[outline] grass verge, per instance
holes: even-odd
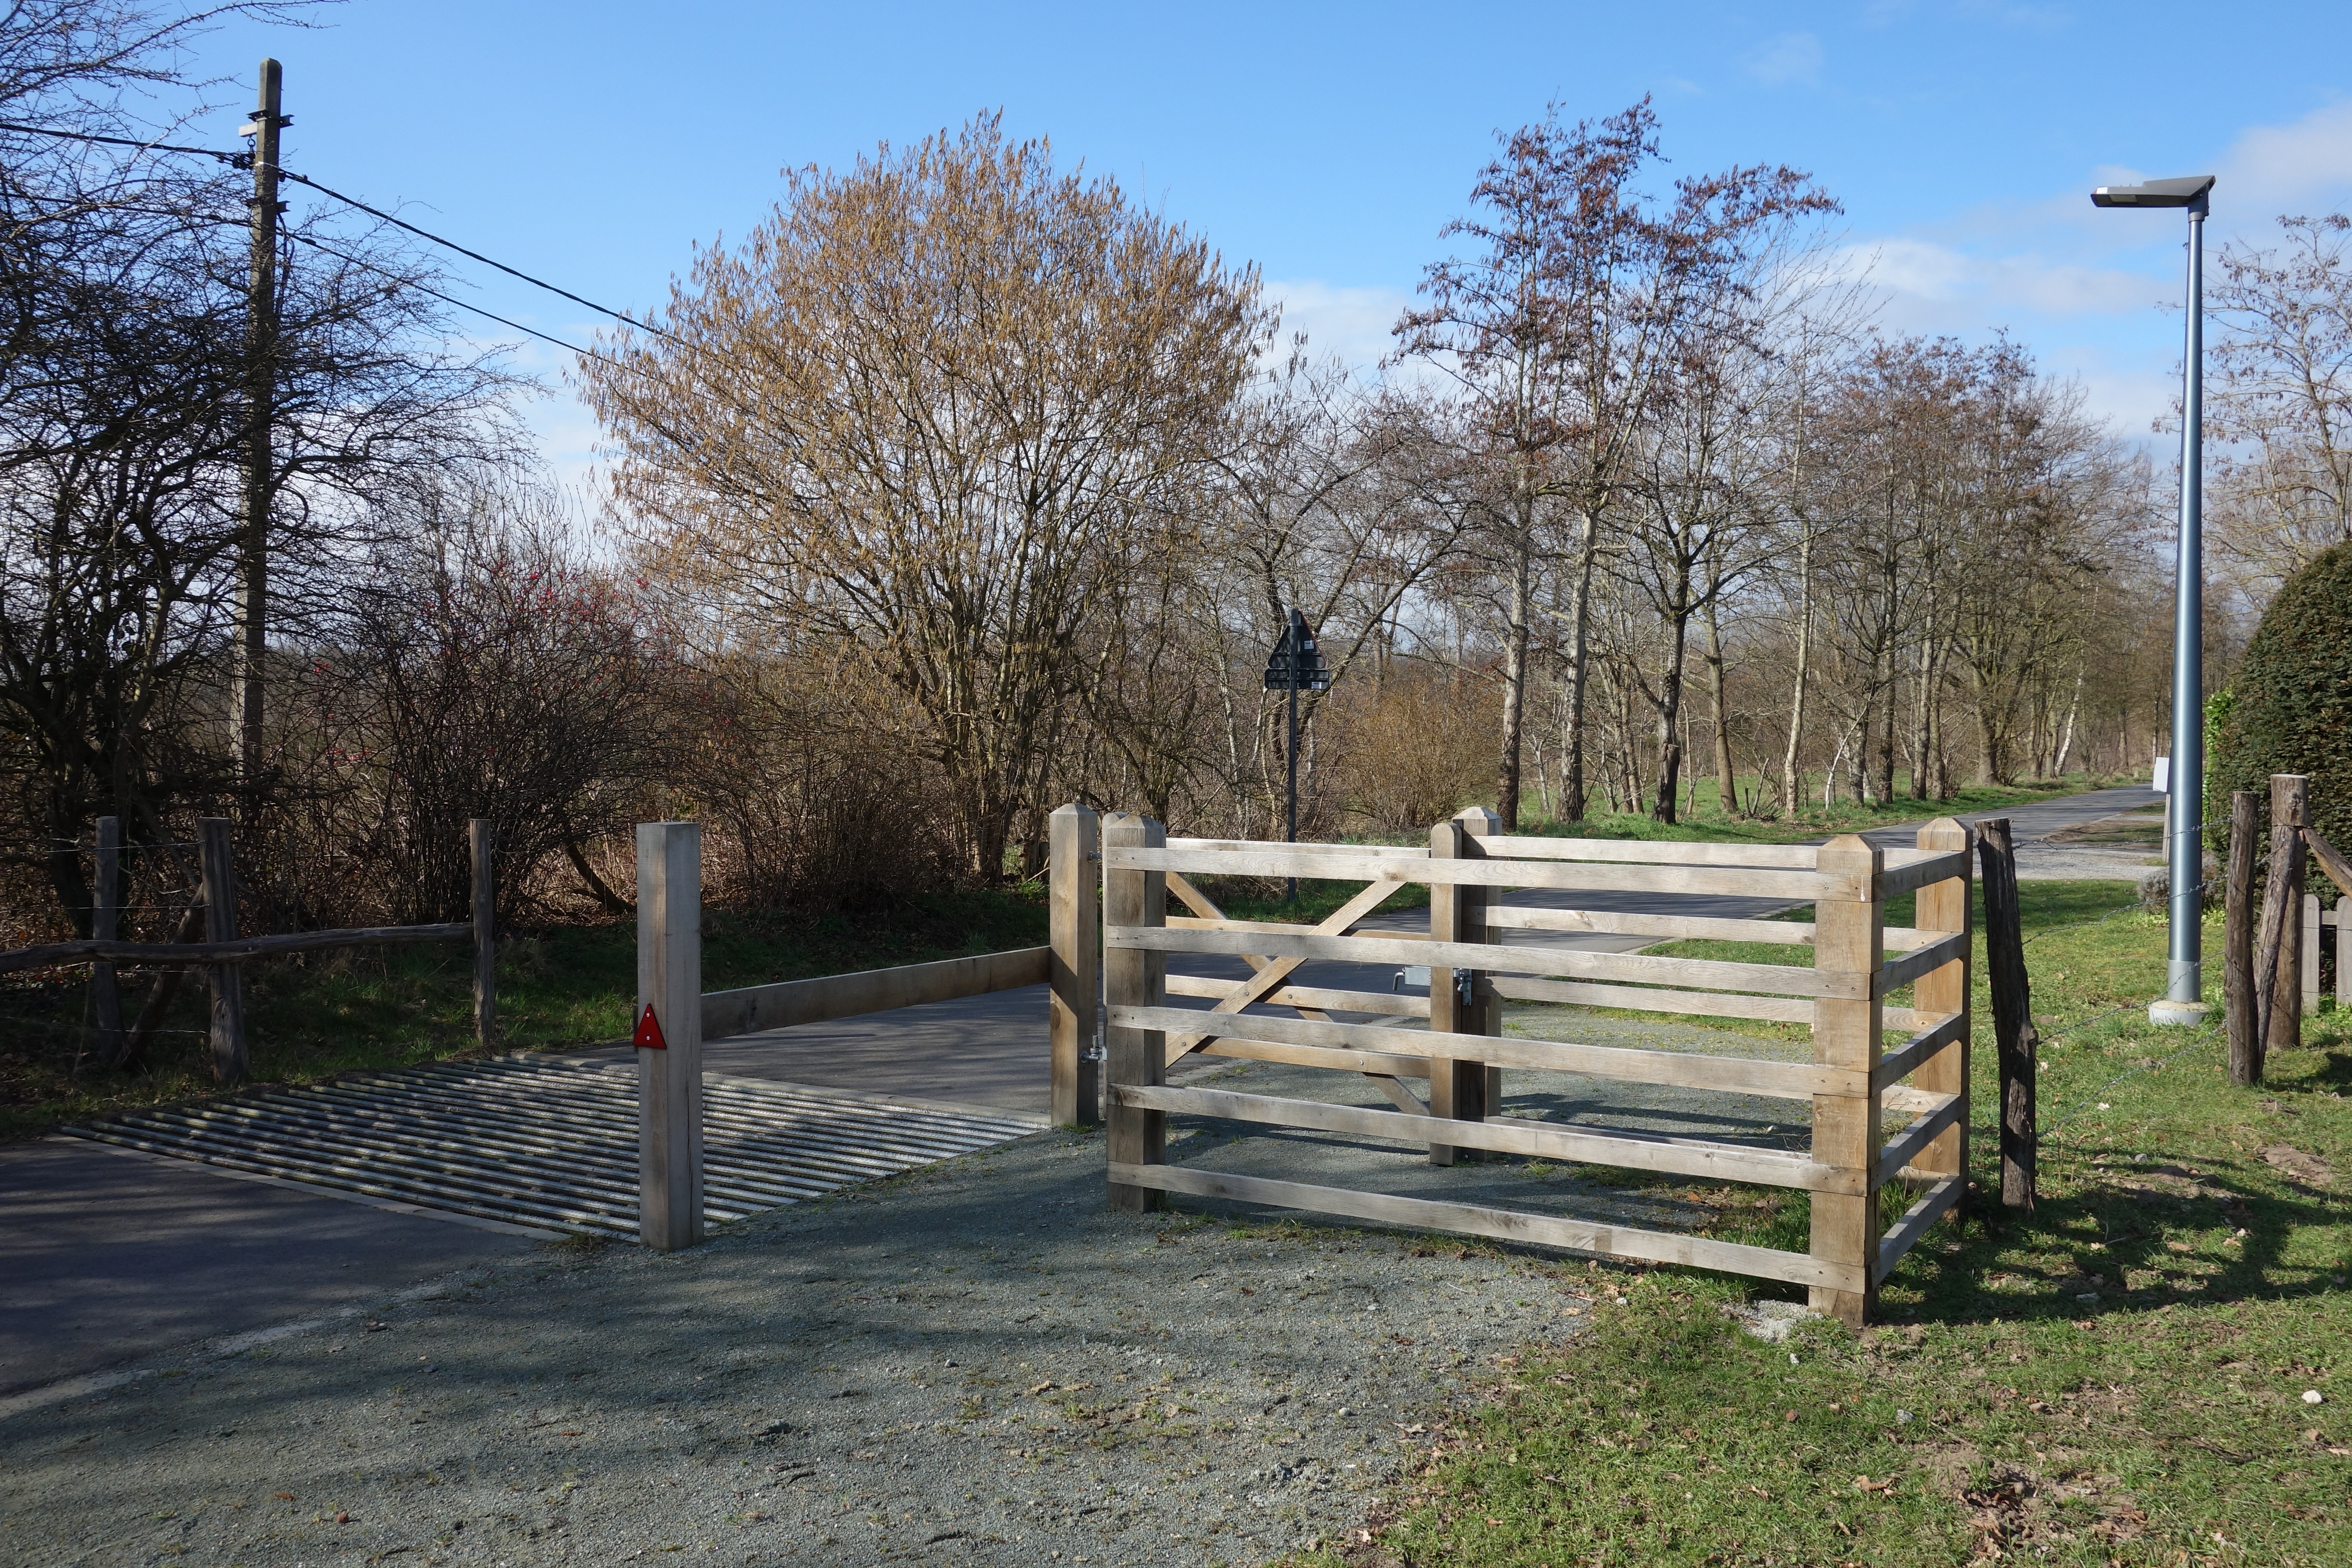
[[[2352,1225],[2342,1173],[2352,1171],[2352,1015],[2323,1011],[2256,1089],[2228,1083],[2219,1034],[2151,1028],[2142,1005],[2164,983],[2164,926],[2113,882],[2024,884],[2035,1014],[2042,1021],[2041,1203],[2026,1215],[1982,1201],[1996,1186],[1990,1043],[1980,1021],[1975,1061],[1972,1211],[1916,1247],[1882,1290],[1878,1325],[1860,1334],[1811,1320],[1779,1344],[1756,1339],[1732,1315],[1774,1288],[1675,1270],[1640,1271],[1582,1337],[1505,1358],[1430,1432],[1402,1489],[1366,1521],[1369,1541],[1292,1562],[1454,1565],[1955,1563],[2015,1557],[2080,1565],[2331,1564],[2352,1561],[2352,1381],[2336,1375],[2352,1319]],[[1727,1237],[1801,1247],[1806,1221],[1802,1196],[1706,1191]],[[1739,956],[1787,963],[1804,949],[1766,948]]]

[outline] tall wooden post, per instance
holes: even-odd
[[[2316,1011],[2320,997],[2321,959],[2321,905],[2316,894],[2306,891],[2302,898],[2301,938],[2299,965],[2299,1008],[2305,1015]]]
[[[1165,1080],[1166,1033],[1118,1024],[1116,1008],[1165,1005],[1166,954],[1125,948],[1109,948],[1103,954],[1104,1000],[1109,1014],[1106,1032],[1106,1079],[1108,1086],[1160,1086]],[[1160,848],[1166,845],[1165,830],[1161,824],[1135,813],[1114,813],[1101,821],[1100,833],[1105,857],[1103,908],[1105,928],[1166,925],[1166,873],[1111,867],[1110,853],[1120,848]],[[1166,1113],[1121,1105],[1112,1094],[1106,1096],[1107,1156],[1111,1164],[1159,1165],[1166,1163]],[[1165,1207],[1165,1194],[1157,1190],[1115,1182],[1108,1184],[1108,1202],[1112,1210],[1139,1213]]]
[[[1842,1266],[1856,1288],[1809,1287],[1811,1307],[1856,1328],[1863,1324],[1875,1292],[1872,1282],[1879,1237],[1876,1167],[1884,1142],[1879,1096],[1869,1086],[1882,1047],[1883,1006],[1874,981],[1884,947],[1883,853],[1857,836],[1843,834],[1817,851],[1817,869],[1838,886],[1815,902],[1814,959],[1816,970],[1839,976],[1855,995],[1815,999],[1812,1060],[1856,1075],[1856,1088],[1849,1093],[1815,1095],[1813,1101],[1812,1157],[1817,1163],[1857,1174],[1863,1190],[1858,1194],[1813,1193],[1811,1201],[1811,1256],[1822,1262]]]
[[[245,433],[244,529],[239,547],[232,700],[240,775],[249,786],[258,778],[264,742],[266,637],[268,607],[269,521],[275,480],[272,430],[278,319],[277,291],[280,130],[289,122],[281,110],[282,67],[273,58],[260,62],[256,111],[245,131],[254,135],[247,352],[247,427]]]
[[[1969,959],[1964,949],[1962,955],[1915,981],[1914,1005],[1921,1014],[1961,1014],[1957,1038],[1918,1067],[1914,1076],[1917,1087],[1927,1091],[1959,1095],[1962,1102],[1959,1118],[1911,1163],[1916,1169],[1966,1177],[1970,1050],[1970,1005]],[[1968,932],[1971,928],[1969,900],[1970,879],[1966,869],[1958,877],[1921,888],[1916,893],[1915,924],[1920,931]],[[1917,847],[1924,851],[1968,853],[1972,844],[1969,829],[1948,816],[1923,826],[1916,834]],[[1947,1213],[1957,1221],[1964,1205],[1957,1204]]]
[[[1502,999],[1482,974],[1474,977],[1471,998],[1475,1007],[1475,1033],[1496,1036],[1502,1034]],[[1475,903],[1464,910],[1465,940],[1485,944],[1496,942],[1494,928],[1486,922],[1487,911],[1502,899],[1499,889],[1480,888],[1463,890],[1475,896]],[[1483,841],[1505,831],[1498,813],[1479,805],[1457,813],[1470,842],[1466,846],[1481,858],[1486,854]],[[1483,1064],[1482,1117],[1500,1114],[1503,1103],[1502,1068],[1496,1064]],[[1474,1152],[1472,1158],[1486,1157]]]
[[[97,819],[95,845],[95,894],[90,934],[99,941],[119,940],[121,885],[120,818],[109,816]],[[121,1065],[125,1045],[117,969],[110,961],[100,960],[92,965],[93,1003],[99,1037],[98,1058],[110,1070]]]
[[[1488,1116],[1489,1069],[1481,1062],[1434,1058],[1430,1060],[1431,1117],[1477,1121]],[[1483,994],[1476,973],[1432,965],[1430,976],[1431,1029],[1434,1032],[1486,1034],[1486,1013],[1489,997]],[[1486,938],[1486,889],[1434,882],[1431,887],[1430,930],[1433,942],[1483,942]],[[1496,819],[1480,807],[1432,826],[1429,855],[1433,860],[1483,858],[1479,838],[1492,835]],[[1464,1158],[1476,1158],[1476,1152],[1433,1141],[1427,1155],[1432,1165],[1450,1165]]]
[[[688,821],[637,825],[638,979],[637,990],[640,1172],[640,1240],[648,1247],[669,1252],[695,1245],[704,1237],[699,826]]]
[[[1101,959],[1098,896],[1100,826],[1097,813],[1076,802],[1053,811],[1049,819],[1049,879],[1051,963],[1049,1034],[1052,1119],[1056,1125],[1095,1125],[1101,1120],[1100,1058],[1097,1052]]]
[[[2301,946],[2295,928],[2299,919],[2306,849],[2302,830],[2309,825],[2307,775],[2279,774],[2271,776],[2271,851],[2262,921],[2255,983],[2263,1000],[2263,1028],[2252,1081],[2260,1081],[2269,1052],[2294,1048],[2301,1041]]]
[[[2031,1015],[2030,984],[2022,952],[2021,921],[2013,845],[2009,819],[1987,819],[1977,823],[1984,889],[1988,978],[1996,1035],[2000,1114],[2001,1200],[2004,1205],[2032,1211],[2036,1202],[2038,1140],[2036,1100],[2039,1037]]]
[[[234,962],[208,964],[209,1001],[209,1042],[215,1078],[224,1084],[240,1081],[250,1068],[242,1003],[241,966]],[[207,942],[231,942],[237,938],[237,892],[234,869],[230,821],[226,818],[200,818],[197,825]]]
[[[2240,790],[2232,795],[2225,891],[2224,984],[2229,1075],[2234,1083],[2249,1085],[2260,1079],[2262,1010],[2255,985],[2255,864],[2261,805],[2254,792]]]
[[[475,945],[474,994],[475,1026],[478,1045],[485,1050],[495,1046],[498,1039],[496,1007],[496,889],[493,854],[496,834],[489,819],[475,818],[469,821],[468,837],[472,868],[472,918]]]

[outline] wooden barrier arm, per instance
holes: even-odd
[[[381,943],[471,939],[475,926],[467,921],[429,925],[341,930],[188,942],[156,942],[77,941],[0,953],[0,973],[98,960],[146,966],[231,964],[291,953]]]

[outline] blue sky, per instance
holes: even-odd
[[[1874,260],[1885,329],[1982,337],[2004,326],[2129,434],[2146,433],[2178,371],[2179,281],[2179,216],[2094,211],[2088,187],[2137,175],[2218,173],[2212,240],[2262,234],[2277,214],[2352,207],[2352,7],[2313,4],[2166,5],[1517,5],[849,6],[349,0],[308,30],[237,25],[210,35],[198,52],[225,107],[187,132],[231,146],[258,57],[286,64],[287,164],[595,299],[628,308],[656,304],[698,243],[740,235],[771,206],[784,165],[845,164],[882,140],[902,143],[998,106],[1016,135],[1050,135],[1060,157],[1116,176],[1236,258],[1258,262],[1294,324],[1351,360],[1373,357],[1502,129],[1538,117],[1554,98],[1574,117],[1604,115],[1654,93],[1675,173],[1769,161],[1807,169],[1846,206],[1845,243]],[[576,339],[593,324],[578,308],[461,262],[485,307]],[[579,478],[595,444],[593,422],[561,395],[535,410],[532,422],[557,471]],[[519,363],[554,371],[563,356],[533,348]]]

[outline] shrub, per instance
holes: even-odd
[[[2218,820],[2226,822],[2231,792],[2249,789],[2262,795],[2266,823],[2269,774],[2308,774],[2313,823],[2338,848],[2352,845],[2352,542],[2331,547],[2287,579],[2260,623],[2236,676],[2216,742],[2210,772],[2210,795]]]

